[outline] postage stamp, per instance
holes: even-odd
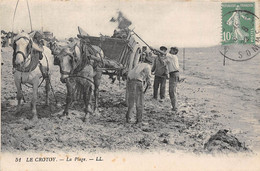
[[[252,2],[247,3],[243,2],[244,3],[222,3],[222,45],[233,44],[254,44],[255,42],[255,16],[256,18],[255,11],[255,4],[256,3]]]

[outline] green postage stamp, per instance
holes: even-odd
[[[234,44],[255,44],[255,16],[256,18],[255,11],[255,4],[254,2],[250,2],[246,3],[242,2],[244,3],[222,3],[222,44],[224,45],[236,43]]]

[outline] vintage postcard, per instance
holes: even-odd
[[[214,1],[130,0],[6,0],[0,0],[1,56],[1,171],[80,170],[259,170],[260,136],[260,5],[258,0]]]

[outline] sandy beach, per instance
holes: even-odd
[[[145,93],[145,103],[143,119],[146,124],[140,127],[133,123],[125,125],[125,116],[127,108],[124,104],[125,86],[125,81],[111,83],[107,76],[103,76],[100,88],[99,114],[90,116],[88,123],[82,122],[83,113],[83,101],[77,102],[71,107],[68,117],[61,118],[57,116],[62,113],[64,107],[66,90],[65,85],[60,82],[59,68],[55,66],[52,70],[52,85],[59,104],[56,106],[53,94],[50,95],[52,104],[48,107],[44,106],[44,87],[39,87],[39,99],[37,105],[38,114],[40,119],[36,123],[32,123],[30,111],[31,89],[23,85],[26,103],[22,105],[22,112],[20,116],[15,116],[16,98],[16,89],[14,83],[11,64],[12,56],[12,47],[3,48],[1,54],[3,64],[1,70],[1,116],[2,152],[9,152],[29,151],[56,152],[62,151],[71,152],[81,151],[86,152],[97,152],[122,151],[136,152],[161,151],[172,152],[179,151],[198,154],[205,153],[204,145],[212,135],[222,129],[226,129],[255,154],[260,150],[260,86],[259,67],[260,59],[259,55],[249,61],[241,62],[225,61],[227,65],[223,66],[223,58],[219,53],[219,46],[206,48],[185,48],[185,70],[181,70],[181,77],[186,80],[178,85],[178,113],[172,113],[168,92],[164,103],[152,99],[152,88]],[[183,68],[183,49],[180,49],[179,58],[181,68]],[[133,114],[132,122],[136,121]],[[167,93],[168,91],[168,79],[167,81]]]

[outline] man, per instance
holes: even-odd
[[[177,84],[179,81],[179,64],[177,55],[178,51],[178,48],[176,47],[171,47],[169,54],[166,55],[166,60],[165,60],[169,74],[169,94],[171,101],[172,106],[172,110],[176,112],[177,110],[177,101],[176,97],[177,93]]]
[[[140,60],[143,62],[145,62],[145,60],[148,55],[147,51],[147,47],[145,46],[143,46],[142,49],[142,51]]]
[[[42,52],[43,54],[44,49],[43,48],[43,40],[42,42],[43,37],[41,33],[37,31],[36,31],[32,39],[32,48],[36,51],[33,51],[34,55],[39,55],[39,57],[40,61],[43,57]]]
[[[43,58],[43,54],[44,50],[43,45],[44,45],[43,36],[40,32],[36,31],[32,39],[32,46],[33,50],[32,51],[32,55],[37,58],[39,58],[39,60],[42,60]],[[42,76],[45,78],[48,78],[48,67],[46,63],[46,66],[43,66],[41,62],[39,62],[40,71],[42,72]]]
[[[143,46],[142,49],[142,54],[140,59],[141,61],[146,63],[151,64],[153,63],[152,54],[152,52],[149,52],[147,48],[147,46]]]
[[[143,63],[138,63],[133,69],[129,71],[127,78],[127,91],[126,98],[128,109],[126,116],[126,122],[129,123],[130,118],[130,114],[132,113],[134,106],[135,103],[136,105],[137,120],[136,122],[137,124],[142,122],[143,105],[144,101],[143,83],[146,82],[148,88],[151,84],[150,80],[151,78],[151,68],[149,64]]]
[[[160,86],[160,99],[161,103],[165,97],[166,82],[167,70],[166,65],[164,61],[165,60],[165,56],[167,49],[165,46],[161,46],[159,52],[158,50],[154,52],[157,56],[154,61],[153,64],[152,69],[152,73],[153,71],[155,75],[153,88],[154,88],[153,94],[153,98],[156,99],[157,99],[158,94],[158,90]]]

